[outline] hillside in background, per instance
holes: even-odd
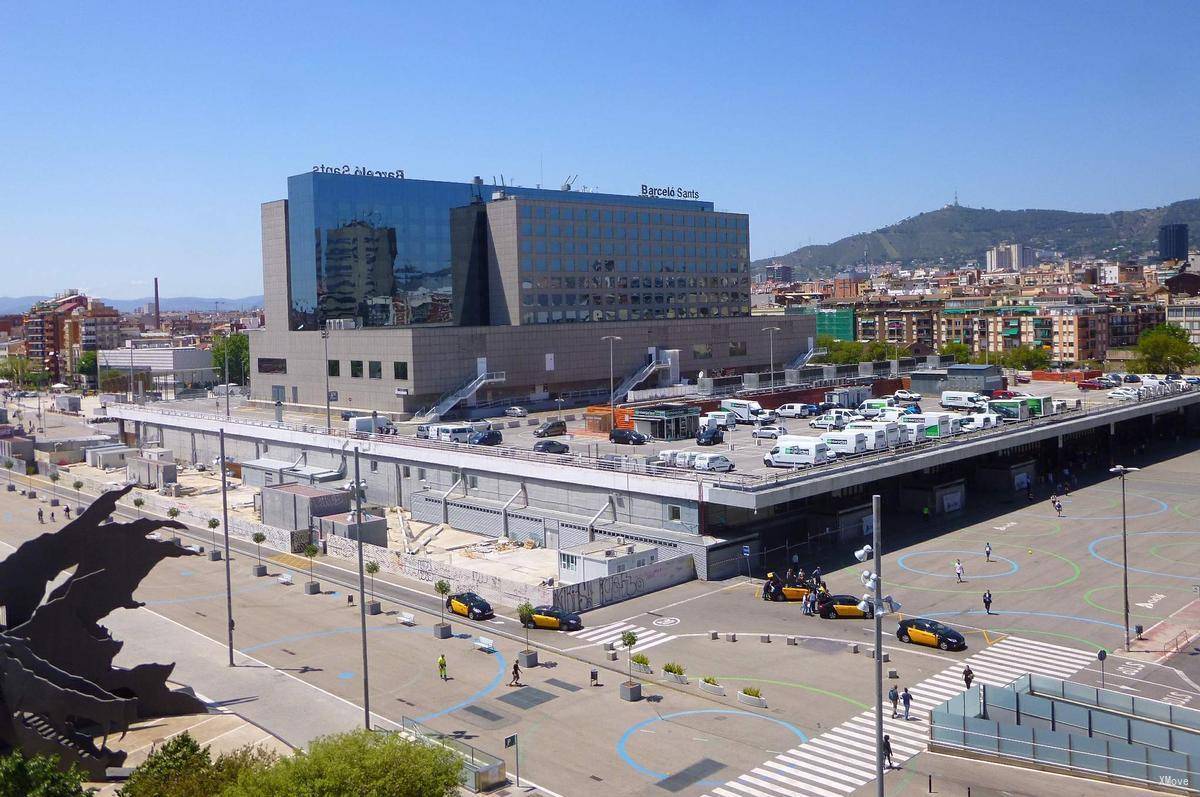
[[[263,306],[263,297],[259,295],[239,298],[171,297],[160,297],[160,310],[174,312],[195,311],[212,311],[219,301],[221,311],[244,310],[259,308]],[[34,303],[49,298],[48,296],[24,296],[20,297],[0,297],[0,314],[26,313]],[[143,298],[118,300],[102,298],[102,302],[122,312],[131,312],[153,301],[153,296]]]
[[[1068,256],[1136,254],[1156,248],[1158,226],[1167,223],[1189,223],[1193,241],[1200,237],[1200,199],[1189,199],[1158,208],[1102,213],[1084,213],[1054,210],[993,210],[950,205],[871,232],[849,236],[831,244],[802,247],[783,256],[754,261],[750,270],[757,271],[774,261],[792,265],[798,278],[829,276],[854,264],[890,261],[935,261],[942,259],[951,264],[973,259],[983,263],[987,248],[1005,242],[1028,244],[1036,248],[1065,252]]]

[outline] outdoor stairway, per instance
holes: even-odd
[[[483,373],[473,378],[461,387],[447,394],[440,399],[430,408],[418,414],[415,419],[419,422],[430,422],[439,420],[461,402],[473,396],[485,385],[506,381],[506,372],[498,371]]]

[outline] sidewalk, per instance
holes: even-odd
[[[1190,641],[1200,635],[1200,598],[1192,601],[1145,631],[1140,637],[1131,641],[1131,648],[1126,655],[1131,658],[1158,663],[1166,660],[1187,646]]]

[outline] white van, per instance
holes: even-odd
[[[865,418],[872,418],[880,414],[881,411],[888,408],[896,407],[898,402],[892,397],[887,397],[883,398],[878,398],[868,399],[858,406],[858,413]]]
[[[971,410],[986,406],[987,399],[978,393],[969,391],[944,391],[941,396],[940,406],[944,409],[964,409]]]
[[[931,412],[905,415],[900,421],[906,424],[911,425],[918,431],[916,441],[920,441],[923,438],[931,439],[948,437],[952,435],[950,417],[948,413]]]
[[[764,464],[769,467],[796,467],[804,465],[820,465],[832,459],[827,444],[820,438],[800,436],[785,436],[778,438],[775,446],[763,457]]]
[[[758,402],[738,399],[726,399],[721,401],[720,410],[732,413],[735,417],[737,423],[751,424],[756,423],[771,423],[775,417],[775,413],[763,409]]]
[[[737,422],[737,418],[734,413],[726,411],[713,411],[700,416],[700,427],[712,426],[716,426],[723,429],[732,429],[736,428]]]
[[[862,431],[843,430],[838,432],[827,432],[821,435],[820,439],[824,441],[829,448],[839,456],[864,453],[868,450],[867,435]]]
[[[962,430],[969,432],[983,430],[999,426],[1002,422],[1000,414],[991,412],[980,412],[962,416]]]
[[[709,454],[707,453],[696,456],[694,462],[694,469],[702,471],[729,472],[734,470],[734,464],[729,458],[721,454]]]
[[[780,417],[789,418],[803,418],[808,417],[813,414],[813,409],[815,405],[807,403],[786,403],[777,408],[776,412]]]
[[[894,447],[901,443],[900,423],[884,421],[864,421],[853,421],[846,426],[846,430],[855,430],[864,431],[867,435],[868,448],[873,450]]]
[[[684,468],[689,468],[693,467],[697,458],[701,456],[700,452],[683,450],[675,453],[673,464],[677,467]]]
[[[369,433],[390,430],[392,426],[391,422],[388,418],[376,416],[375,417],[369,416],[356,416],[349,418],[347,422],[348,430],[353,433]]]
[[[443,425],[439,425],[430,429],[431,438],[443,441],[464,443],[468,442],[475,430],[470,425],[464,424],[447,424]],[[436,436],[433,434],[436,428]]]

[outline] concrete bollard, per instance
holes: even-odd
[[[731,642],[737,642],[737,637],[736,633],[726,633],[726,641]]]
[[[618,657],[618,653],[614,650],[610,650],[606,652],[606,658],[611,661],[616,661]]]
[[[709,633],[711,641],[712,640],[717,640],[719,637],[719,633],[716,631],[710,631]]]
[[[771,634],[764,634],[760,636],[760,642],[765,643],[771,643]]]
[[[888,679],[898,679],[898,673],[897,669],[893,668],[888,668]]]
[[[798,642],[797,637],[792,635],[786,636],[786,644],[790,646],[797,646]]]
[[[850,654],[858,654],[860,651],[860,645],[857,643],[852,643],[848,646]]]
[[[603,649],[606,651],[611,651],[615,650],[615,643],[611,642],[605,642]]]

